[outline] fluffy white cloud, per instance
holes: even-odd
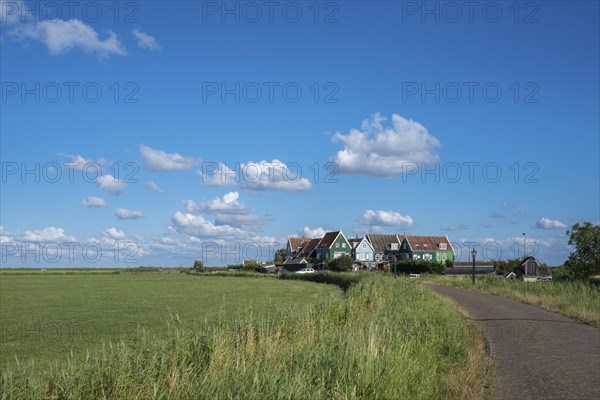
[[[27,242],[73,242],[76,240],[74,237],[65,235],[63,228],[51,227],[41,229],[37,230],[27,230],[17,239]]]
[[[122,239],[126,238],[125,232],[114,227],[111,227],[103,231],[103,235],[112,239],[117,240],[122,240]]]
[[[553,220],[545,217],[542,218],[536,222],[535,227],[537,229],[563,229],[567,227],[565,224],[557,220]]]
[[[362,217],[358,221],[359,224],[371,226],[398,226],[406,228],[411,228],[413,225],[413,218],[407,215],[405,216],[397,212],[389,210],[390,211],[380,210],[366,210]]]
[[[78,154],[76,155],[63,153],[61,152],[56,155],[70,159],[70,161],[63,164],[69,169],[76,170],[89,170],[90,175],[96,172],[101,172],[101,166],[105,164],[106,160],[103,158],[99,158],[95,160],[90,158],[86,158]]]
[[[241,179],[244,189],[260,191],[264,190],[287,191],[310,191],[312,187],[311,182],[306,178],[302,178],[302,170],[275,159],[271,161],[266,161],[242,163],[241,168],[242,175]]]
[[[177,211],[171,220],[176,231],[184,233],[191,236],[201,237],[242,237],[246,236],[246,232],[242,229],[226,225],[218,225],[206,220],[201,216],[188,213],[182,213]]]
[[[200,161],[193,157],[185,157],[178,153],[166,153],[165,151],[153,149],[142,144],[140,147],[140,155],[145,159],[147,168],[152,171],[170,171],[187,170],[192,168]]]
[[[202,164],[202,170],[196,170],[196,174],[202,178],[202,184],[206,186],[219,186],[234,185],[240,182],[238,173],[230,168],[224,163],[213,163],[207,162]]]
[[[82,200],[82,205],[86,207],[93,208],[98,208],[105,207],[107,206],[107,202],[102,198],[97,196],[90,196]]]
[[[310,226],[304,226],[301,230],[301,234],[300,232],[301,237],[320,238],[324,236],[327,232],[327,230],[321,227],[313,228],[315,229],[308,227]]]
[[[146,188],[161,194],[165,192],[152,180],[150,181],[148,181],[145,186]]]
[[[262,224],[263,220],[257,215],[253,214],[217,214],[214,223],[216,225],[227,225],[235,227],[240,227],[256,225]]]
[[[52,55],[59,55],[76,48],[81,48],[87,53],[93,53],[103,57],[111,55],[126,55],[127,53],[124,47],[120,42],[114,32],[108,30],[108,36],[104,40],[100,39],[98,34],[92,27],[77,19],[66,21],[62,20],[52,21],[44,21],[32,23],[26,23],[17,25],[8,33],[21,39],[32,39],[44,43]]]
[[[439,158],[435,150],[441,146],[440,141],[429,133],[425,127],[416,121],[406,119],[397,114],[392,114],[392,127],[384,127],[385,117],[377,113],[369,119],[363,121],[360,129],[351,129],[347,135],[336,133],[332,138],[335,143],[342,143],[345,147],[337,153],[333,159],[342,173],[387,177],[397,175],[407,171],[409,163],[413,167],[417,163],[425,163],[438,162]]]
[[[131,210],[122,208],[118,208],[116,214],[117,218],[122,220],[127,219],[138,219],[143,217],[144,215],[142,211],[140,210]]]
[[[222,197],[217,197],[205,203],[198,204],[191,200],[186,200],[183,202],[186,206],[186,210],[193,213],[202,212],[228,214],[248,214],[253,211],[243,203],[239,201],[239,193],[235,191],[226,194]]]
[[[110,192],[117,193],[121,192],[128,184],[116,178],[111,175],[102,175],[97,181],[98,186],[102,189],[106,190]]]
[[[161,46],[159,45],[154,37],[141,31],[137,29],[135,29],[131,32],[138,41],[138,46],[145,49],[152,50],[160,50]]]

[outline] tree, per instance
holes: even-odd
[[[287,251],[283,248],[276,251],[274,257],[274,263],[277,264],[283,264],[285,261],[287,257]]]
[[[328,266],[331,270],[341,272],[345,271],[349,271],[354,263],[354,261],[351,256],[345,255],[341,256],[330,261],[329,260]]]
[[[202,271],[204,269],[204,265],[202,261],[200,260],[195,260],[193,268],[197,271]]]
[[[587,279],[595,275],[600,275],[600,226],[592,224],[591,222],[584,222],[583,224],[577,223],[569,230],[565,233],[569,236],[569,245],[575,246],[575,251],[571,253],[565,264],[565,266],[569,272],[570,276],[575,279]]]
[[[260,265],[255,261],[244,262],[243,269],[246,270],[253,271],[257,271],[260,269]]]

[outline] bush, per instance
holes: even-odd
[[[342,256],[329,261],[328,266],[332,271],[344,272],[345,271],[350,271],[354,262],[354,261],[351,256],[345,255]]]
[[[200,271],[204,270],[204,265],[202,261],[200,260],[195,260],[193,267],[194,270],[196,271]]]
[[[396,264],[397,273],[408,274],[414,273],[419,274],[424,273],[439,274],[443,274],[445,267],[445,263],[438,262],[434,261],[416,260],[412,260],[399,260]]]
[[[301,274],[289,273],[278,275],[279,279],[292,280],[301,280],[319,283],[331,284],[336,285],[346,292],[352,285],[353,285],[359,282],[364,278],[370,274],[366,273],[336,273],[328,271],[323,271],[312,274]]]

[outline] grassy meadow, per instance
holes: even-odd
[[[2,277],[2,322],[34,318],[87,322],[137,322],[142,328],[124,337],[109,335],[101,338],[85,351],[80,345],[70,356],[68,350],[73,343],[2,343],[3,358],[6,348],[20,352],[23,362],[4,362],[0,384],[2,399],[210,399],[214,398],[281,399],[388,399],[392,398],[433,399],[480,398],[485,359],[482,342],[477,329],[467,321],[451,303],[424,286],[411,281],[367,274],[344,291],[333,285],[272,278],[250,279],[237,276],[138,275],[61,276],[54,280],[47,276],[30,282],[25,276]],[[336,277],[337,284],[349,281]]]
[[[184,321],[198,325],[234,319],[243,314],[266,316],[278,310],[340,293],[336,287],[298,282],[279,282],[274,278],[249,281],[243,278],[213,277],[199,278],[176,272],[166,273],[138,273],[114,274],[119,270],[105,271],[81,270],[40,272],[23,270],[2,270],[0,274],[0,366],[19,360],[35,359],[37,363],[65,358],[70,351],[80,351],[94,347],[101,341],[115,341],[132,338],[140,327],[158,335],[167,332],[167,321],[176,316]]]
[[[577,281],[553,281],[541,283],[528,283],[518,280],[510,280],[492,277],[478,277],[474,287],[470,278],[447,278],[430,276],[426,280],[433,283],[490,293],[540,307],[578,320],[600,328],[600,286],[596,283]]]

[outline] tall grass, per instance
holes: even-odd
[[[451,286],[477,290],[506,297],[565,315],[600,328],[600,285],[581,281],[555,281],[540,283],[526,283],[522,281],[490,277],[478,277],[474,287],[469,278],[436,278],[430,277],[430,281]]]
[[[345,296],[333,297],[268,318],[245,317],[235,322],[224,321],[208,329],[189,326],[176,319],[171,323],[168,337],[155,337],[141,330],[134,342],[110,343],[84,357],[70,357],[63,363],[54,363],[44,375],[32,375],[27,364],[4,370],[0,387],[3,399],[39,398],[44,399],[202,399],[225,398],[264,399],[391,399],[433,399],[478,398],[481,393],[480,381],[483,368],[483,350],[478,336],[471,330],[456,308],[426,287],[404,280],[369,277],[350,288]]]

